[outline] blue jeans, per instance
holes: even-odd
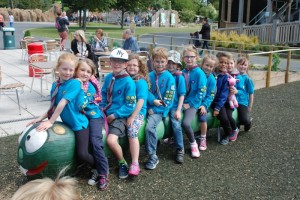
[[[90,133],[89,131],[90,136],[90,140],[92,147],[93,151],[93,155],[95,162],[95,166],[97,170],[98,174],[105,175],[106,175],[109,173],[109,169],[108,162],[107,158],[104,152],[104,148],[102,138],[102,127],[104,123],[102,118],[94,118],[96,119],[91,118],[89,121]]]
[[[176,110],[170,110],[169,116],[171,121],[173,133],[175,144],[177,149],[182,150],[184,148],[183,143],[183,137],[181,124],[181,120],[182,119],[178,120],[174,118],[174,113],[175,115]]]
[[[146,152],[150,155],[156,154],[157,145],[157,141],[156,128],[158,124],[162,121],[162,114],[151,114],[153,115],[148,115],[147,119],[146,130],[146,140],[145,144]]]

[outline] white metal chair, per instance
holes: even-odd
[[[45,41],[45,52],[49,55],[49,59],[52,60],[52,55],[56,56],[55,57],[55,60],[57,60],[58,56],[60,53],[60,47],[59,43],[55,40],[47,40],[49,41]]]
[[[45,63],[50,61],[49,55],[48,54],[40,53],[35,53],[37,54],[32,54],[29,58],[29,64],[32,68],[33,72],[33,74],[30,91],[31,93],[32,91],[34,80],[35,78],[39,77],[40,79],[41,92],[41,96],[43,96],[42,94],[43,86],[42,88],[43,77],[45,77],[46,84],[46,88],[48,91],[47,75],[51,75],[52,77],[52,82],[53,80],[53,76],[54,72],[53,71],[54,67],[48,68],[50,67],[44,68],[45,67],[35,66],[34,62],[35,63],[40,63],[45,62]]]
[[[99,64],[99,70],[98,68],[99,74],[99,82],[101,85],[103,81],[104,83],[104,79],[107,74],[112,72],[112,69],[110,65],[110,60],[109,56],[101,56],[98,58]]]
[[[23,93],[24,92],[23,88],[25,85],[25,84],[18,82],[20,83],[11,83],[2,85],[2,76],[1,65],[0,68],[0,95],[4,94],[9,95],[9,94],[13,94],[12,91],[15,90],[15,95],[16,93],[17,100],[19,111],[19,115],[21,115],[21,109],[19,95],[19,91],[17,90],[21,89]],[[4,105],[3,103],[2,105]]]

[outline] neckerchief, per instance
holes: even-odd
[[[157,92],[159,100],[161,100],[161,101],[164,107],[165,106],[166,108],[166,105],[163,99],[160,91],[158,82],[159,78],[160,75],[166,71],[164,69],[161,73],[157,74],[155,70],[154,73],[155,71],[155,79],[156,91],[154,92]]]
[[[63,82],[59,80],[57,80],[57,83],[55,88],[52,94],[50,107],[48,111],[47,112],[47,116],[49,120],[52,116],[55,110],[55,106],[54,106],[57,93],[58,93],[58,90],[60,86]]]
[[[104,109],[104,111],[107,111],[111,105],[112,103],[112,93],[115,80],[116,79],[123,78],[127,76],[129,76],[129,74],[124,70],[122,70],[119,74],[115,75],[113,73],[113,76],[110,82],[109,87],[107,93],[107,100],[108,104],[107,105]]]
[[[185,68],[186,70],[187,71],[183,71],[183,75],[185,79],[187,94],[186,92],[186,96],[189,94],[190,90],[190,82],[189,84],[190,79],[189,81],[190,71],[191,71],[199,66],[197,66],[197,65],[189,68]]]

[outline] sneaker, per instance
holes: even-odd
[[[250,124],[249,125],[245,125],[244,127],[244,131],[247,132],[251,129],[252,125],[253,118],[250,118]]]
[[[174,144],[174,138],[172,137],[168,138],[165,138],[163,141],[164,144]]]
[[[207,149],[206,140],[206,138],[205,137],[201,137],[200,139],[200,143],[199,150],[203,150],[202,151]]]
[[[152,155],[154,156],[151,156],[145,165],[145,168],[151,170],[155,169],[157,165],[159,162],[157,155]]]
[[[225,145],[227,145],[229,142],[229,137],[227,136],[228,137],[224,137],[220,142],[220,144]]]
[[[195,142],[191,144],[190,143],[191,151],[191,155],[193,158],[197,158],[200,157],[200,152],[198,148],[198,146],[196,142]]]
[[[229,137],[229,141],[236,141],[238,136],[239,130],[240,129],[236,129],[236,131],[235,129]]]
[[[119,177],[120,179],[124,179],[128,177],[128,165],[123,163],[119,165]]]
[[[140,168],[138,164],[132,163],[130,166],[128,174],[132,176],[137,176],[140,172]]]
[[[99,180],[97,185],[100,190],[102,191],[107,189],[109,185],[109,182],[108,175],[99,175],[99,179],[97,180]]]
[[[177,149],[176,154],[176,162],[181,164],[182,163],[184,162],[184,149]]]
[[[92,186],[96,185],[98,182],[98,173],[96,169],[93,169],[91,170],[92,174],[91,178],[88,180],[88,184]]]

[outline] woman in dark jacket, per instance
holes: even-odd
[[[210,40],[210,25],[208,23],[208,19],[206,18],[204,18],[203,23],[203,25],[199,33],[200,34],[202,34],[202,39],[204,40],[203,43],[202,49],[206,49],[204,48],[208,49],[208,40]]]
[[[67,25],[69,25],[69,21],[65,18],[62,17],[61,15],[62,15],[61,11],[58,11],[57,14],[56,23],[55,25],[57,29],[59,35],[61,39],[61,43],[60,46],[61,50],[64,50],[65,44],[68,38],[68,32],[67,32],[68,30]]]

